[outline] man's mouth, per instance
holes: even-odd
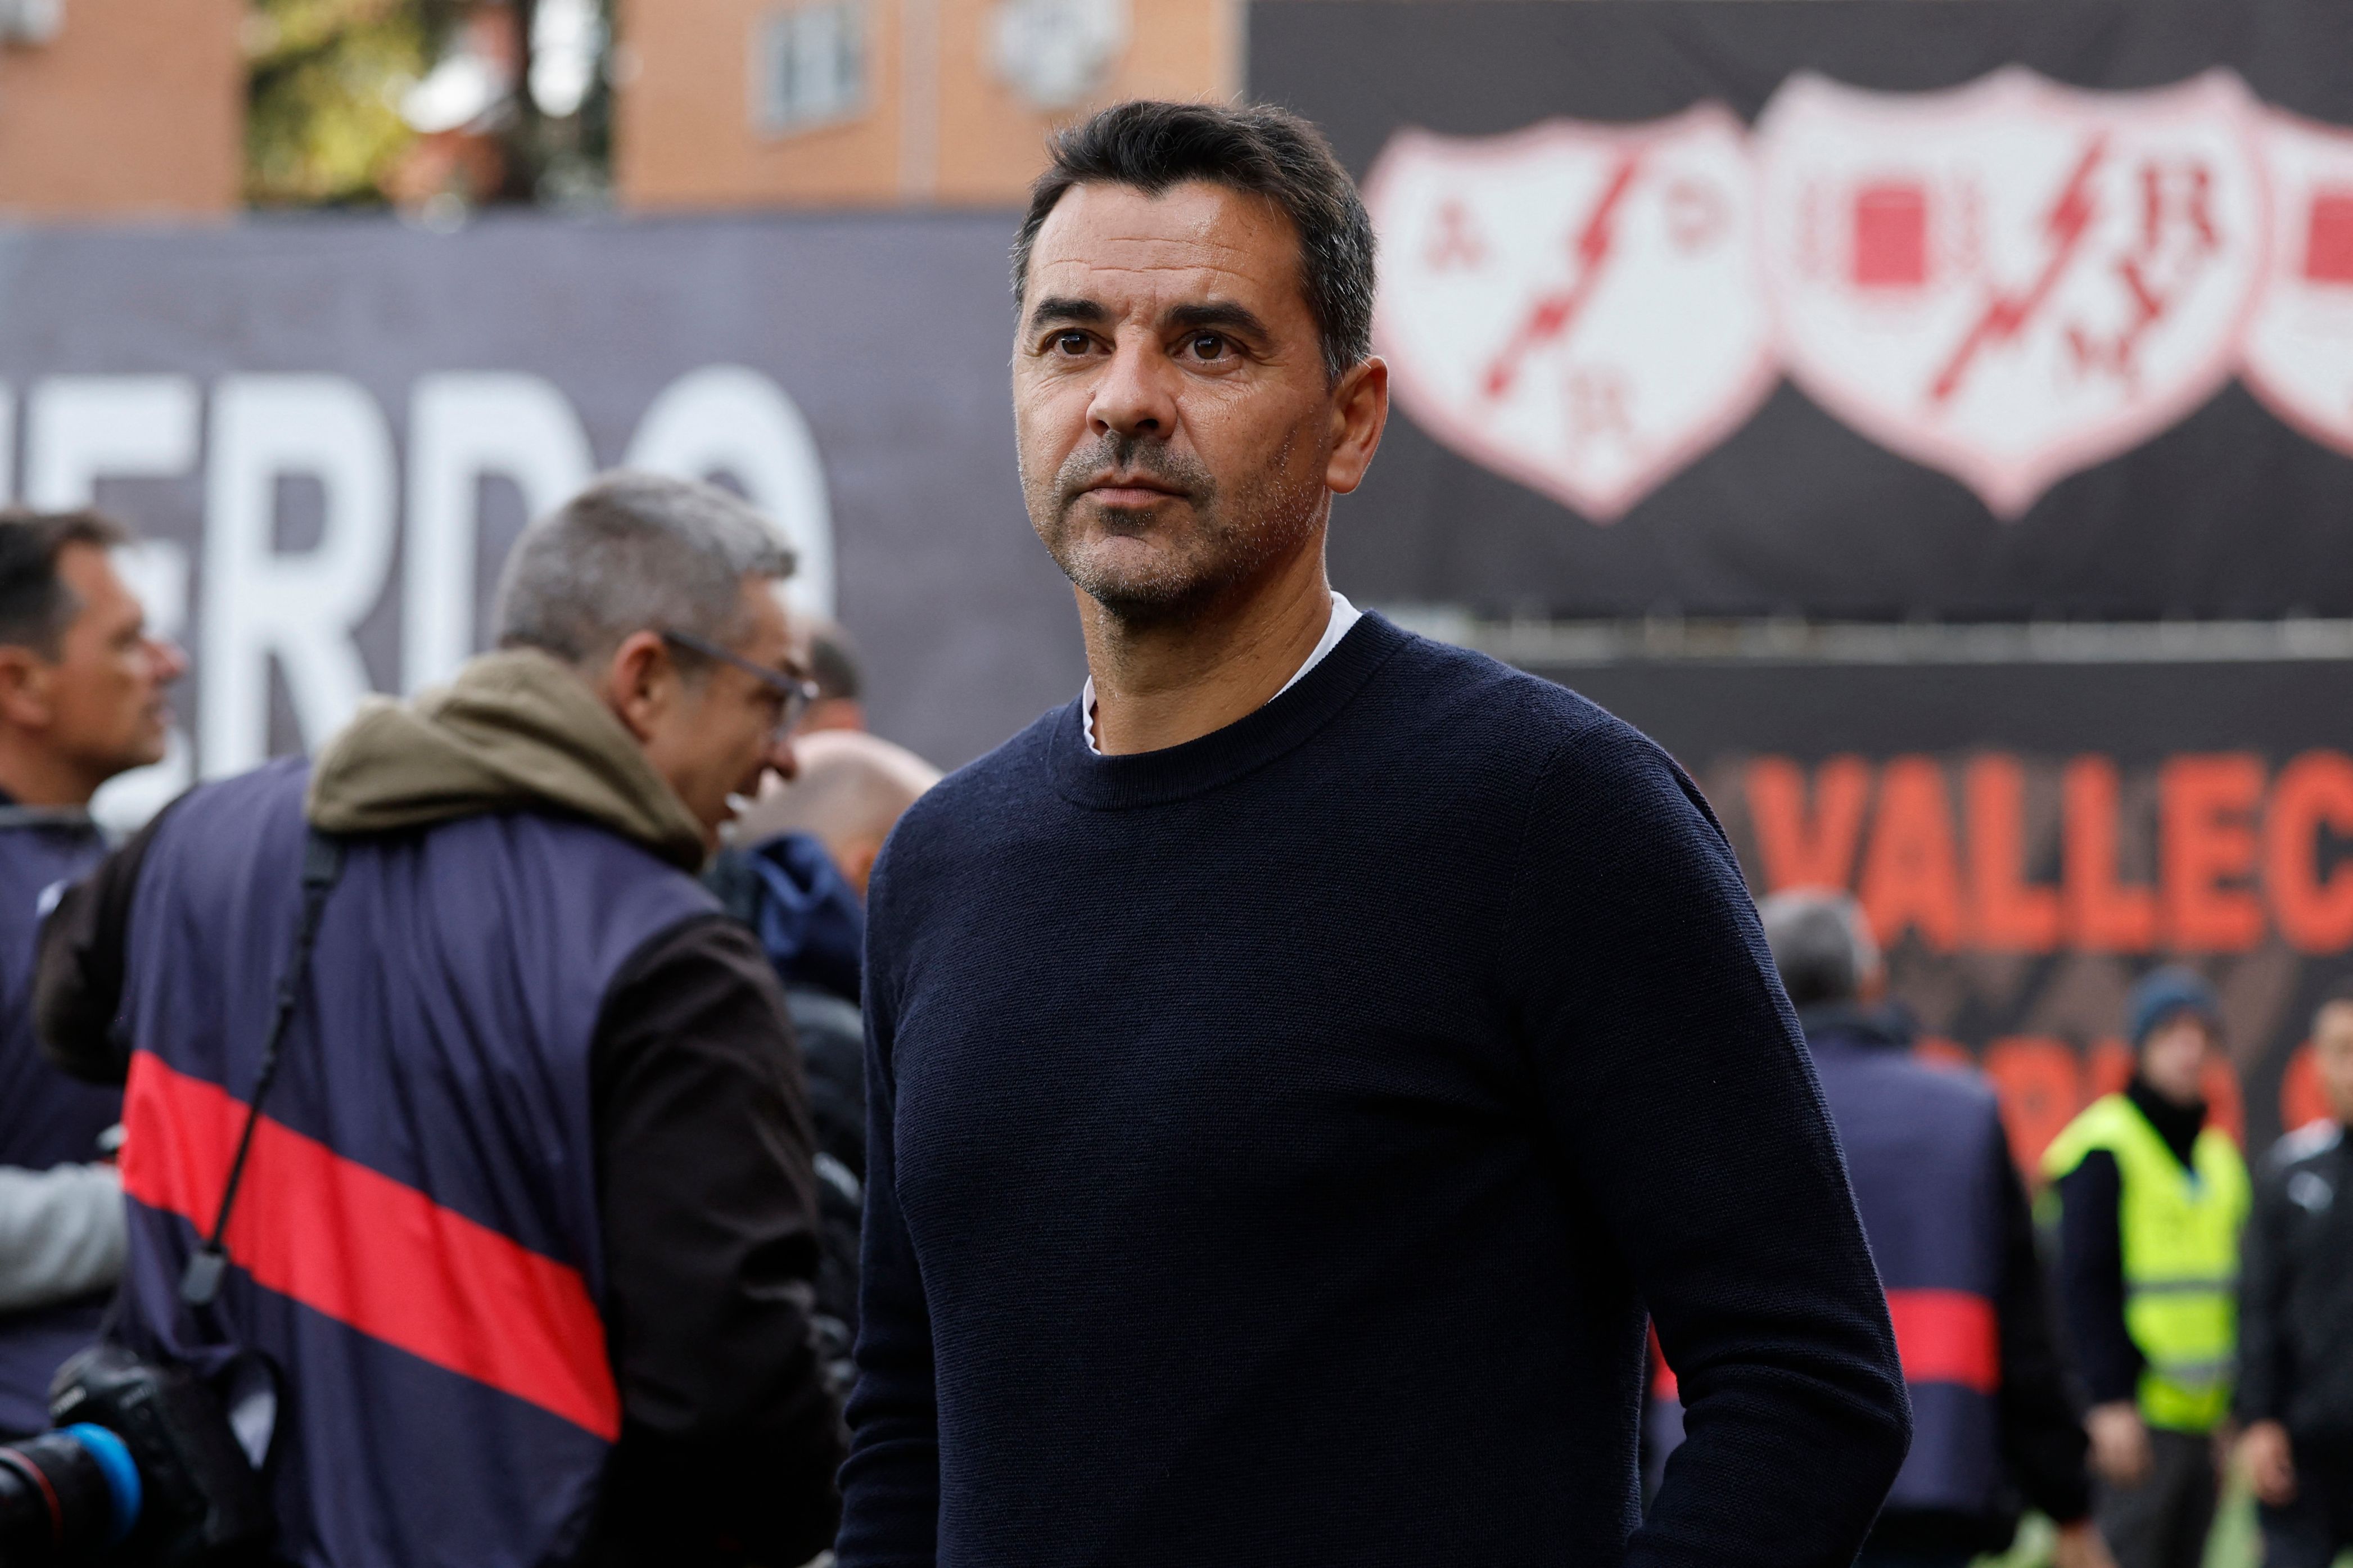
[[[1112,506],[1146,506],[1169,498],[1183,499],[1187,493],[1178,487],[1147,474],[1109,475],[1090,483],[1082,493],[1094,497],[1101,504]]]

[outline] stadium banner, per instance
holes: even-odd
[[[2123,1081],[2126,996],[2135,977],[2158,961],[2186,962],[2213,979],[2221,998],[2230,1065],[2209,1079],[2219,1119],[2255,1147],[2324,1111],[2306,1043],[2314,1006],[2353,966],[2353,741],[2340,717],[2353,709],[2353,662],[2309,660],[1846,663],[1648,659],[1575,666],[1521,648],[1522,661],[1597,700],[1661,740],[1703,786],[1759,896],[1788,887],[1833,887],[1855,893],[1888,953],[1891,994],[1914,1014],[1926,1054],[1980,1062],[2000,1089],[2015,1151],[2026,1165],[2089,1098]]]
[[[0,231],[0,494],[43,509],[100,503],[149,538],[127,563],[154,623],[190,648],[194,671],[174,697],[180,729],[166,763],[109,785],[101,814],[117,826],[135,821],[193,777],[222,775],[326,739],[368,691],[408,691],[444,678],[484,641],[499,565],[521,528],[604,468],[625,465],[711,477],[745,492],[775,520],[800,559],[791,597],[863,633],[876,726],[947,765],[968,760],[1077,689],[1084,669],[1065,584],[1029,532],[1016,477],[1005,380],[1012,320],[1005,262],[1013,220],[1001,214],[637,220],[497,215],[443,234],[376,215],[255,218],[216,227],[26,228]]]
[[[1366,489],[1343,508],[1332,558],[1352,592],[1503,615],[2126,619],[2353,614],[2344,533],[2353,517],[2353,9],[2331,0],[1331,0],[1252,9],[1251,91],[1315,118],[1363,183],[1381,243],[1377,334],[1400,409]]]

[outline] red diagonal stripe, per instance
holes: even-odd
[[[619,1432],[619,1406],[599,1315],[578,1273],[265,1116],[260,1120],[227,1240],[229,1257],[259,1283],[385,1343],[531,1403],[611,1441]],[[127,1087],[122,1176],[128,1195],[210,1230],[248,1108],[218,1086],[178,1072],[144,1050],[135,1055]]]
[[[1900,1289],[1887,1291],[1887,1302],[1906,1380],[1912,1383],[1953,1383],[1989,1395],[1998,1390],[2000,1381],[2000,1338],[1994,1305],[1986,1298],[1951,1289]]]

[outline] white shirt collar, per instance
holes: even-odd
[[[1278,699],[1325,658],[1364,614],[1335,589],[1331,592],[1331,605],[1327,626],[1319,640],[1305,660],[1274,695]],[[1083,684],[1081,697],[1082,729],[1090,751],[1101,756],[1093,729],[1095,708],[1095,695],[1091,675]]]

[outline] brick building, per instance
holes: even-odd
[[[1231,95],[1240,85],[1242,0],[621,0],[614,170],[617,196],[628,208],[684,210],[782,205],[1004,204],[1017,200],[1043,163],[1042,142],[1049,131],[1094,105],[1132,96],[1191,98]]]
[[[240,204],[245,63],[240,45],[244,0],[0,0],[0,218],[185,216],[229,214]]]

